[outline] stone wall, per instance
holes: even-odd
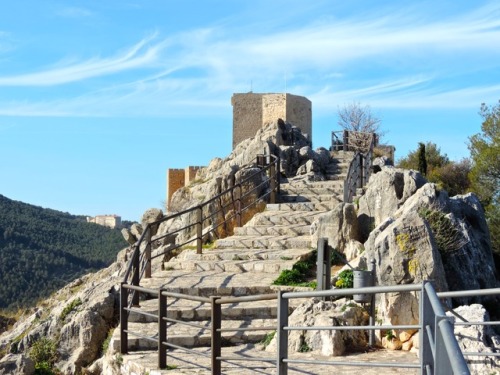
[[[171,200],[172,195],[180,188],[185,186],[185,169],[167,169],[167,205],[169,205]]]
[[[184,169],[167,169],[167,206],[170,205],[172,195],[179,189],[187,185],[194,180],[196,176],[196,172],[203,167],[197,166],[189,166]]]
[[[278,118],[282,119],[301,129],[303,134],[308,134],[311,140],[312,128],[312,120],[311,103],[307,98],[285,93],[271,93],[267,94],[249,93],[237,93],[232,96],[231,103],[233,107],[233,149],[239,143],[244,140],[254,136],[260,128],[266,124],[275,122]]]

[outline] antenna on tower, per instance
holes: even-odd
[[[287,92],[287,75],[285,70],[284,74],[285,88],[285,95]]]
[[[250,94],[251,93],[253,92],[253,80],[251,80]]]

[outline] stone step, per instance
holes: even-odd
[[[288,194],[281,194],[280,197],[281,202],[286,203],[298,203],[307,202],[316,203],[331,202],[333,201],[337,203],[342,200],[336,195],[324,194],[313,194],[307,193],[305,194],[294,195]]]
[[[273,250],[263,249],[252,249],[248,250],[236,249],[218,249],[204,250],[203,254],[198,254],[193,250],[187,250],[183,252],[176,258],[164,263],[164,267],[168,267],[169,263],[173,261],[212,261],[240,259],[243,260],[293,260],[297,261],[305,259],[310,255],[311,251],[310,249],[277,249]]]
[[[309,249],[311,246],[311,241],[310,236],[234,236],[217,240],[214,247],[218,249],[228,248],[255,249],[277,249],[300,248]]]
[[[315,181],[313,182],[302,179],[300,180],[296,180],[290,179],[289,182],[284,182],[280,184],[280,190],[287,190],[291,189],[295,191],[303,190],[304,189],[308,191],[315,192],[319,190],[324,189],[329,192],[333,192],[343,187],[343,183],[339,181]]]
[[[246,319],[273,319],[277,317],[277,300],[265,300],[261,301],[256,301],[240,303],[222,304],[222,320],[237,320],[243,317]],[[211,305],[184,299],[180,299],[167,297],[167,317],[173,319],[179,320],[202,321],[211,319]],[[134,308],[129,317],[129,322],[140,323],[152,323],[157,322],[158,308],[158,299],[145,300],[140,302],[140,307]],[[290,315],[301,302],[299,299],[291,299],[289,307],[289,313]],[[139,314],[134,311],[139,311],[144,314]]]
[[[271,226],[267,225],[260,225],[237,227],[235,228],[234,233],[235,236],[249,235],[256,236],[263,235],[261,236],[272,235],[280,236],[289,235],[305,235],[310,233],[310,224],[293,224],[291,225],[275,225]]]
[[[266,210],[269,211],[306,211],[313,212],[315,211],[315,207],[314,203],[308,202],[305,202],[301,203],[285,203],[267,204],[266,206]]]
[[[257,225],[263,226],[266,225],[270,226],[277,225],[281,226],[292,225],[311,225],[317,217],[323,214],[323,212],[310,211],[306,212],[289,212],[287,211],[283,212],[268,210],[270,211],[265,211],[255,216],[246,226]]]
[[[296,260],[250,260],[240,259],[244,257],[234,253],[232,260],[215,260],[185,261],[181,260],[177,261],[172,260],[167,263],[165,269],[193,271],[212,271],[221,272],[244,273],[248,272],[259,273],[279,273],[283,270],[292,268]]]
[[[222,331],[222,346],[228,346],[246,343],[257,343],[263,340],[268,333],[276,330],[277,324],[276,319],[251,319],[247,320],[222,320],[221,329],[240,328],[263,328],[258,330],[246,331]],[[195,323],[200,325],[200,328],[185,325],[177,323],[167,323],[167,342],[172,344],[190,348],[197,347],[210,346],[211,342],[210,321],[200,321]],[[158,327],[157,323],[134,323],[130,322],[128,325],[128,346],[129,350],[156,350],[158,346],[157,341],[157,333]],[[113,349],[119,351],[120,347],[120,330],[116,329],[113,334]]]
[[[141,286],[146,288],[157,289],[161,288],[169,292],[208,297],[213,295],[226,296],[238,296],[273,293],[273,289],[270,286],[279,274],[265,273],[240,273],[205,271],[166,270],[155,272],[152,278],[143,278],[141,281]]]

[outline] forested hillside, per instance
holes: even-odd
[[[0,308],[12,308],[32,305],[42,298],[83,274],[105,267],[114,261],[119,250],[127,245],[118,229],[111,229],[95,224],[87,223],[85,218],[12,200],[0,195]]]

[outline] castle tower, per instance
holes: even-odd
[[[312,121],[311,102],[307,98],[286,93],[269,93],[265,94],[251,93],[234,93],[231,99],[231,103],[233,107],[233,149],[237,144],[246,139],[254,136],[258,130],[268,123],[273,122],[280,118],[301,129],[302,133],[308,135],[310,140],[312,135]]]

